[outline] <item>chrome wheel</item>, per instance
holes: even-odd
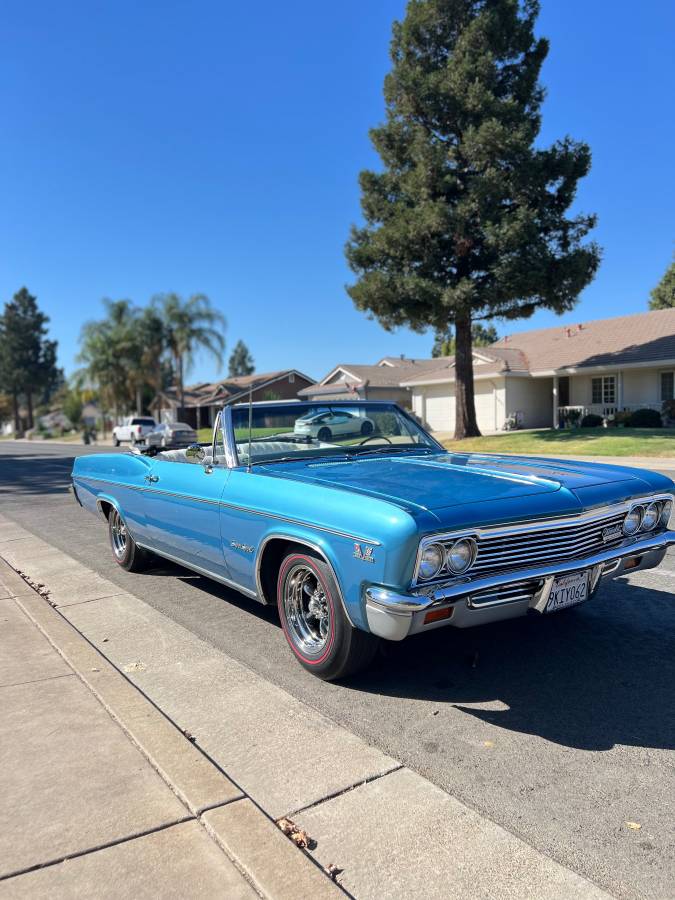
[[[297,565],[291,569],[286,579],[283,596],[283,603],[285,616],[290,635],[300,651],[310,656],[316,655],[324,651],[330,632],[330,606],[324,590],[319,581],[316,573],[306,565]]]
[[[118,512],[114,508],[110,513],[110,530],[113,552],[118,560],[124,559],[127,547],[127,534],[126,527]]]

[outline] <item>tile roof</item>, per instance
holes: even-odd
[[[411,359],[396,357],[385,357],[384,361],[392,360],[390,365],[379,363],[374,365],[352,364],[341,363],[335,366],[321,382],[318,387],[335,387],[344,383],[353,383],[359,386],[368,385],[374,387],[399,387],[405,373],[423,371],[430,367],[435,368],[440,361],[436,359]],[[327,382],[328,378],[336,374],[342,369],[346,377],[340,380]],[[299,395],[304,395],[316,392],[311,387],[302,390]]]
[[[509,348],[516,348],[522,352],[532,373],[568,368],[625,365],[675,359],[675,308],[605,319],[574,325],[527,331],[507,336],[488,348],[490,353]]]
[[[499,348],[494,345],[486,347],[474,347],[474,357],[479,358],[474,360],[474,376],[493,375],[508,372],[528,372],[527,363],[521,351],[514,348]],[[434,358],[433,365],[426,366],[423,371],[417,372],[406,371],[400,381],[401,386],[438,382],[443,383],[454,380],[455,356]]]

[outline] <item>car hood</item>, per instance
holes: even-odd
[[[571,511],[587,505],[609,502],[650,490],[652,485],[641,477],[649,473],[620,467],[562,461],[491,455],[438,453],[434,455],[377,456],[351,460],[317,460],[300,466],[296,463],[269,467],[285,478],[343,489],[392,502],[409,510],[436,512],[438,518],[444,518],[440,511],[471,504],[493,504],[514,499],[549,495],[551,509]],[[562,491],[566,500],[552,496]]]

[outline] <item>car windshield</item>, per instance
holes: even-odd
[[[132,425],[151,426],[155,426],[155,420],[148,418],[134,418],[131,422]]]
[[[366,454],[408,452],[438,452],[439,446],[415,421],[393,404],[383,403],[311,404],[295,402],[291,403],[256,403],[251,406],[250,435],[251,439],[249,456],[249,406],[245,405],[231,407],[237,453],[240,464],[256,464],[266,462],[337,456],[351,458]]]

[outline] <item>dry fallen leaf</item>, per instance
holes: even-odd
[[[281,817],[276,823],[280,830],[294,842],[298,847],[311,849],[317,844],[309,836],[306,831],[301,829],[291,820],[285,817]]]
[[[483,743],[484,747],[489,748],[491,748],[495,746],[494,742],[490,740],[485,740]]]
[[[642,827],[640,823],[635,822],[631,821],[626,821],[625,823],[626,827],[627,827],[632,830],[640,830],[641,828]]]
[[[343,870],[336,865],[332,863],[328,863],[325,868],[325,870],[332,880],[336,881],[337,877]]]

